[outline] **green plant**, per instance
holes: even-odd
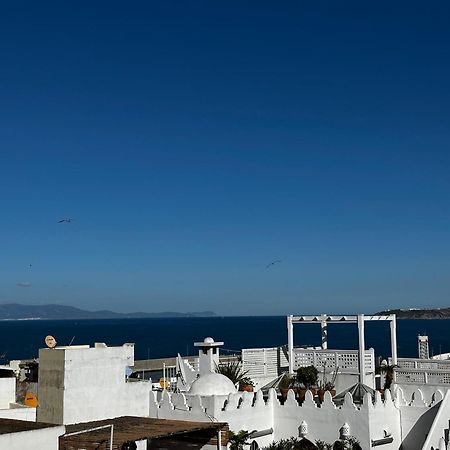
[[[394,380],[394,375],[395,369],[399,366],[395,365],[384,365],[380,366],[380,372],[385,374],[385,378],[384,389],[388,389],[391,387],[392,383]]]
[[[263,449],[265,450],[310,450],[318,448],[314,444],[305,438],[295,438],[293,437],[289,439],[283,439],[277,442],[275,442],[268,446]]]
[[[292,385],[294,381],[294,378],[290,375],[286,373],[285,373],[278,383],[278,388],[281,389],[288,389],[293,386]]]
[[[239,432],[235,433],[231,431],[229,433],[229,438],[230,450],[242,450],[244,449],[244,445],[247,445],[251,443],[248,441],[249,437],[252,432],[249,432],[245,430],[240,430]]]
[[[249,378],[251,377],[244,376],[239,382],[239,389],[241,390],[246,386],[250,386],[254,387],[255,386],[254,382]]]
[[[298,449],[299,439],[293,437],[289,439],[283,439],[279,441],[275,442],[274,442],[267,447],[264,448],[264,450],[294,450]]]
[[[318,450],[332,450],[333,446],[334,445],[325,442],[321,440],[317,440],[316,439],[315,444]]]
[[[335,442],[332,447],[333,450],[362,450],[362,446],[361,448],[359,441],[353,436],[350,436],[350,437],[344,440],[340,440]]]
[[[225,376],[231,380],[235,385],[239,384],[245,380],[246,382],[250,378],[246,376],[248,372],[242,369],[242,364],[238,361],[229,361],[227,362],[216,365],[216,372]]]
[[[318,372],[317,368],[312,365],[311,366],[301,367],[297,369],[296,381],[306,389],[310,389],[317,385],[318,377]]]
[[[319,383],[319,389],[326,391],[330,391],[334,389],[338,372],[339,367],[336,367],[334,371],[333,369],[332,375],[330,380],[327,379],[326,374],[326,367],[324,364],[322,375],[322,379]]]

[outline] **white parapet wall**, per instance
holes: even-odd
[[[65,426],[58,426],[56,427],[51,427],[33,430],[2,434],[0,436],[0,449],[15,450],[59,450],[59,437],[65,433]]]
[[[371,448],[374,442],[392,438],[392,442],[384,443],[383,449],[390,450],[399,449],[401,444],[403,450],[416,450],[421,449],[442,402],[444,396],[438,391],[432,404],[426,403],[421,392],[417,391],[411,400],[406,400],[401,389],[398,389],[396,397],[392,398],[390,391],[386,391],[384,401],[378,391],[373,402],[370,394],[366,394],[362,405],[355,405],[350,394],[347,394],[343,405],[337,406],[328,392],[320,405],[315,401],[311,393],[307,392],[304,403],[300,406],[290,390],[285,403],[279,402],[275,390],[270,390],[268,398],[264,400],[262,392],[250,393],[238,393],[227,396],[191,396],[180,393],[174,394],[164,391],[159,402],[155,392],[150,394],[150,417],[194,421],[219,421],[228,422],[232,431],[246,430],[251,431],[272,430],[272,432],[256,439],[259,446],[264,447],[275,441],[286,438],[299,436],[299,427],[302,422],[306,422],[308,431],[307,438],[312,441],[319,439],[330,443],[336,441],[339,437],[340,430],[345,422],[350,428],[350,434],[356,437],[364,449]],[[445,406],[448,415],[450,407]],[[441,428],[435,433],[441,433]]]
[[[16,377],[8,377],[6,378],[0,378],[0,418],[14,419],[30,421],[36,421],[36,408],[28,407],[21,405],[15,403],[16,399]]]
[[[127,415],[144,416],[148,414],[149,404],[148,400],[151,387],[151,383],[145,382],[126,382],[126,368],[134,365],[134,345],[126,344],[120,347],[108,347],[101,343],[94,347],[85,346],[48,349],[41,349],[39,355],[39,375],[38,394],[39,406],[37,414],[37,420],[42,422],[64,424],[97,420]]]
[[[10,407],[10,404],[15,402],[16,400],[15,396],[16,392],[16,378],[12,377],[6,378],[0,378],[0,409],[6,409]]]

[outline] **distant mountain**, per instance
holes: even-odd
[[[143,313],[145,312],[122,313],[118,313],[107,310],[95,311],[88,311],[69,306],[53,304],[45,305],[27,305],[11,303],[9,304],[0,304],[0,320],[51,319],[55,320],[58,319],[102,319],[125,318],[161,318],[194,317],[212,317],[216,315],[215,313],[210,311],[181,313],[177,312]]]
[[[448,308],[424,309],[413,308],[409,309],[395,309],[383,311],[376,313],[376,315],[395,314],[398,319],[450,319],[450,307]]]

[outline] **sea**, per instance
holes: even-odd
[[[44,339],[48,335],[55,336],[58,345],[92,345],[96,342],[103,342],[110,346],[135,343],[135,360],[167,357],[174,356],[178,353],[182,355],[194,355],[198,353],[193,344],[209,336],[224,343],[221,353],[226,354],[238,353],[243,348],[275,347],[287,344],[286,316],[230,317],[193,318],[166,318],[83,320],[8,320],[0,321],[0,365],[14,359],[25,359],[38,357],[39,348],[45,347]],[[417,335],[424,334],[429,336],[430,352],[434,354],[450,352],[450,322],[443,320],[397,320],[398,357],[417,357]],[[390,335],[389,322],[365,322],[366,349],[374,348],[377,355],[385,358],[390,356]],[[328,324],[328,348],[341,349],[358,349],[357,324]],[[294,328],[294,345],[320,346],[320,324],[296,324]]]

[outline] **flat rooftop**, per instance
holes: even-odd
[[[113,449],[120,449],[125,442],[158,439],[174,437],[188,436],[190,434],[202,435],[206,439],[214,438],[220,430],[228,430],[228,426],[226,423],[214,422],[196,422],[173,420],[159,419],[140,417],[125,416],[116,418],[69,425],[66,425],[66,434],[61,437],[64,443],[64,449],[76,448],[91,449],[103,448],[101,445],[109,442],[111,430],[109,425],[113,425]],[[92,431],[86,430],[96,429]]]
[[[46,423],[26,421],[21,420],[1,418],[0,421],[0,435],[34,430],[62,426],[60,425]]]

